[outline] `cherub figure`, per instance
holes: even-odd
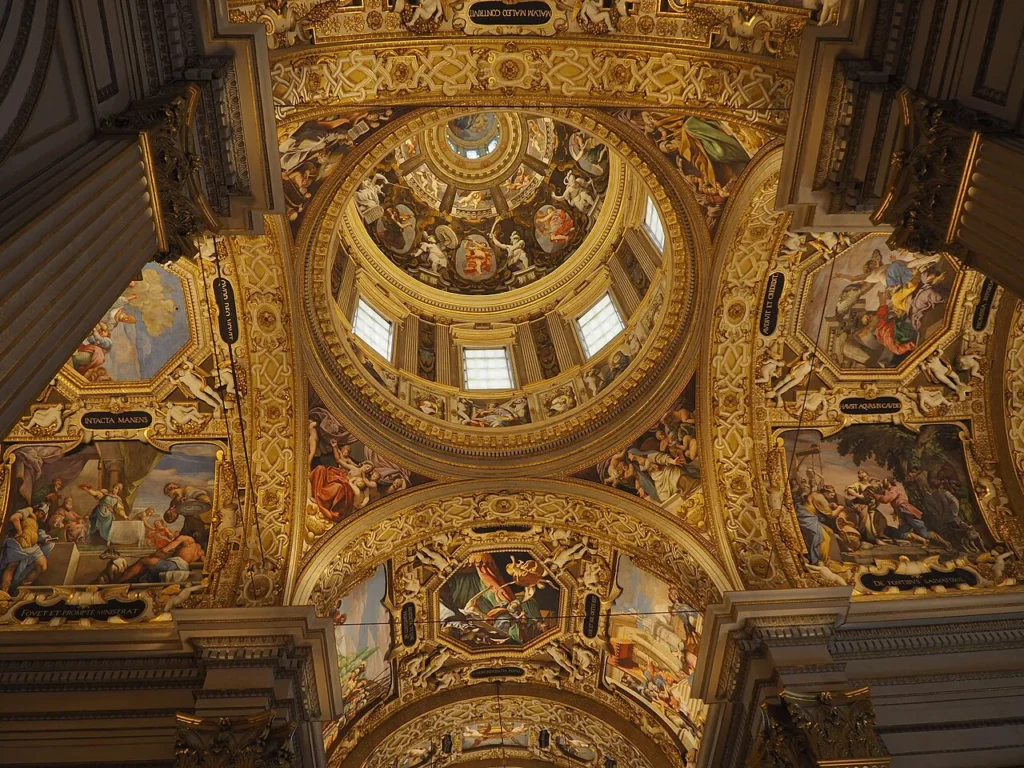
[[[583,0],[578,16],[582,27],[590,27],[591,33],[598,32],[602,26],[605,33],[616,30],[618,19],[625,18],[628,14],[625,0],[615,0],[615,8],[618,18],[614,17],[609,9],[604,9],[600,0]]]
[[[808,351],[803,354],[799,360],[793,363],[788,372],[772,389],[770,396],[775,398],[777,406],[782,407],[782,395],[794,388],[802,384],[807,378],[812,370],[813,364],[811,360],[812,353]]]
[[[589,214],[596,205],[596,199],[587,188],[586,181],[569,169],[564,179],[565,189],[561,195],[556,194],[552,196],[555,200],[567,203],[581,213]]]

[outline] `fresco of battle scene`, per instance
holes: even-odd
[[[167,453],[141,441],[95,441],[68,449],[69,444],[21,444],[4,452],[10,468],[0,553],[0,591],[13,595],[20,587],[107,584],[165,585],[201,582],[210,542],[216,488],[215,475],[219,447],[204,443],[179,443]]]
[[[976,562],[990,562],[999,554],[976,501],[964,457],[959,426],[944,424],[923,426],[918,434],[893,424],[857,424],[823,439],[818,431],[794,430],[782,434],[791,468],[788,485],[806,550],[804,557],[812,569],[825,568],[840,575],[873,563],[875,559],[897,560],[903,557],[918,561],[930,558],[947,561],[963,557]]]
[[[482,112],[451,119],[443,129],[443,143],[427,129],[406,139],[361,182],[355,196],[355,204],[370,236],[390,260],[417,279],[442,290],[467,294],[492,294],[525,285],[553,271],[578,248],[595,220],[608,186],[609,149],[590,134],[547,117],[527,117],[510,113]],[[508,133],[522,133],[526,152],[504,178],[474,183],[474,172],[514,150]],[[433,155],[438,151],[451,154],[443,168]],[[426,150],[432,140],[441,145],[439,150]]]

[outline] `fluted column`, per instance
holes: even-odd
[[[962,194],[954,211],[950,231],[952,241],[967,250],[969,263],[1020,297],[1024,295],[1024,218],[1020,215],[1024,207],[1024,140],[1011,136],[988,136],[978,133],[973,138],[962,182]]]
[[[42,182],[17,188],[0,199],[0,417],[0,433],[4,435],[147,261],[172,259],[195,250],[192,236],[201,231],[218,227],[193,173],[198,159],[188,152],[199,90],[196,86],[180,86],[103,122],[104,133],[75,152]]]

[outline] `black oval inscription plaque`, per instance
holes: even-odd
[[[987,325],[993,302],[996,290],[998,286],[991,278],[986,277],[983,282],[978,301],[973,315],[972,322],[973,331],[983,331]]]
[[[521,668],[513,666],[502,666],[500,667],[493,667],[479,668],[471,671],[470,677],[476,679],[482,679],[498,677],[522,677],[526,672]]]
[[[239,331],[235,298],[232,286],[228,280],[218,276],[213,283],[214,292],[219,310],[219,329],[221,337],[226,344],[234,344],[239,339]]]
[[[845,399],[840,402],[840,411],[845,414],[890,414],[900,412],[902,404],[898,398],[892,397],[882,397],[871,399],[854,397]]]
[[[407,648],[415,645],[417,638],[415,622],[416,620],[416,609],[414,603],[408,602],[402,606],[401,615],[401,634],[403,643]]]
[[[601,602],[599,597],[594,594],[589,594],[585,597],[583,631],[585,637],[590,638],[596,637],[598,631],[599,623]]]
[[[777,327],[779,308],[779,301],[782,295],[785,284],[785,275],[777,272],[769,276],[764,294],[760,316],[759,329],[762,336],[771,336],[775,331]]]
[[[526,26],[539,26],[548,23],[552,17],[552,10],[550,5],[542,0],[522,0],[512,3],[503,2],[503,0],[481,0],[470,5],[468,12],[469,20],[478,25],[492,26],[503,25]]]

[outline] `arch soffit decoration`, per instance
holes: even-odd
[[[717,119],[741,119],[764,128],[784,129],[794,89],[795,61],[705,50],[691,50],[672,44],[575,37],[571,46],[553,45],[550,39],[523,37],[512,41],[476,36],[470,39],[420,38],[412,48],[408,39],[380,39],[369,52],[364,41],[332,43],[310,49],[271,51],[271,81],[278,121],[310,119],[314,114],[352,106],[459,103],[495,106],[515,106],[527,99],[531,107],[572,105],[685,109]]]
[[[460,729],[471,723],[525,722],[532,726],[527,749],[493,749],[463,754],[457,765],[472,765],[481,760],[506,758],[507,764],[515,765],[520,758],[511,755],[523,754],[535,760],[542,755],[537,749],[536,732],[544,727],[554,732],[567,731],[583,736],[602,754],[616,759],[619,765],[628,765],[632,768],[657,768],[682,765],[678,755],[672,754],[668,744],[658,744],[629,715],[636,716],[640,713],[617,712],[607,705],[576,693],[533,684],[506,683],[502,687],[500,707],[493,686],[486,684],[446,691],[436,695],[422,707],[411,707],[395,712],[363,737],[341,760],[331,759],[330,768],[389,768],[413,745],[428,741],[438,743],[444,734],[452,734],[461,739]],[[559,759],[552,743],[550,764],[557,766],[579,764],[567,759]]]
[[[546,440],[538,440],[536,428],[500,430],[452,430],[448,424],[441,434],[436,423],[408,407],[402,408],[343,350],[331,310],[330,267],[334,237],[331,227],[346,205],[357,181],[374,165],[373,149],[418,116],[416,112],[380,128],[372,140],[356,146],[318,192],[301,227],[296,244],[298,280],[307,299],[301,331],[310,352],[307,365],[316,386],[328,404],[358,437],[369,437],[382,453],[435,477],[480,476],[484,474],[507,476],[513,467],[530,474],[567,474],[580,470],[616,449],[625,429],[643,428],[656,421],[685,385],[695,369],[698,348],[695,337],[708,306],[701,299],[710,250],[709,237],[692,192],[657,148],[634,128],[598,110],[558,108],[553,114],[597,133],[626,158],[657,179],[659,185],[653,191],[662,208],[675,252],[687,253],[687,259],[673,259],[674,273],[661,323],[646,343],[645,359],[600,396],[589,409],[574,411],[572,417],[546,423]],[[588,433],[592,436],[581,454],[579,436]]]
[[[313,603],[321,614],[329,614],[338,600],[378,565],[437,535],[483,525],[527,525],[562,528],[609,542],[636,559],[637,564],[686,590],[701,610],[738,584],[730,579],[714,551],[686,525],[649,502],[584,481],[555,479],[526,478],[506,480],[496,492],[493,481],[483,480],[428,484],[377,503],[348,523],[337,527],[317,541],[300,565],[291,602],[295,604]]]

